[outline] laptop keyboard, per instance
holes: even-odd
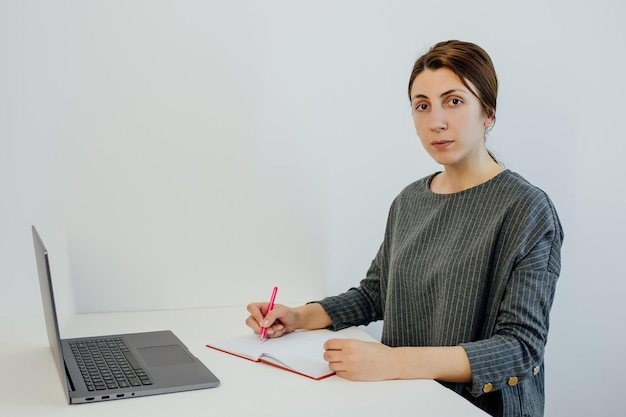
[[[153,384],[150,378],[121,338],[116,338],[85,340],[70,342],[70,347],[77,362],[85,383],[89,391],[99,391],[109,389],[136,387]]]

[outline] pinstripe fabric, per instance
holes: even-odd
[[[548,332],[549,314],[560,269],[560,252],[563,235],[557,214],[547,195],[515,173],[507,170],[485,183],[455,194],[434,194],[429,189],[430,176],[409,185],[394,200],[390,209],[384,240],[365,277],[358,287],[320,301],[331,318],[335,329],[384,319],[382,342],[391,346],[463,346],[468,354],[473,374],[472,384],[445,384],[491,414],[505,416],[543,416],[543,355]],[[517,377],[520,382],[514,386],[508,386],[509,377]],[[487,394],[482,391],[485,384],[492,384],[493,390]]]

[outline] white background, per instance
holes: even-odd
[[[41,314],[30,227],[36,225],[49,249],[61,313],[163,309],[234,305],[267,298],[273,285],[280,285],[279,301],[298,303],[342,291],[360,281],[381,242],[389,203],[405,185],[438,169],[422,149],[413,129],[406,87],[413,61],[437,40],[460,39],[478,43],[492,55],[500,80],[497,121],[487,144],[503,163],[549,193],[557,207],[566,233],[562,272],[555,300],[547,352],[547,416],[584,415],[623,416],[620,398],[626,348],[623,257],[626,207],[624,196],[624,53],[626,5],[612,0],[499,2],[495,1],[232,1],[0,1],[0,315]]]

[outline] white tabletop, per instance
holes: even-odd
[[[61,416],[88,415],[92,417],[113,413],[124,416],[132,414],[157,416],[188,415],[241,416],[334,416],[338,415],[383,416],[391,412],[395,415],[462,416],[486,416],[486,414],[456,394],[432,380],[365,382],[353,382],[334,376],[317,381],[263,364],[248,361],[207,348],[205,343],[249,332],[244,323],[247,312],[243,307],[167,311],[78,315],[63,320],[60,327],[63,338],[171,329],[205,365],[215,373],[221,381],[220,386],[212,389],[79,405],[67,405],[48,344],[43,317],[0,317],[0,329],[4,337],[0,349],[0,415]]]

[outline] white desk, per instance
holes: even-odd
[[[43,317],[0,317],[0,328],[3,338],[0,348],[0,416],[88,416],[121,415],[180,416],[185,415],[274,417],[359,415],[380,417],[387,415],[458,416],[483,416],[487,415],[456,394],[430,380],[367,382],[353,382],[334,376],[320,381],[316,381],[263,364],[246,361],[205,347],[208,341],[237,335],[247,331],[244,321],[247,314],[244,307],[151,312],[78,315],[61,324],[62,338],[167,329],[171,329],[189,348],[196,356],[220,378],[221,385],[213,389],[70,406],[66,402],[48,344]]]

